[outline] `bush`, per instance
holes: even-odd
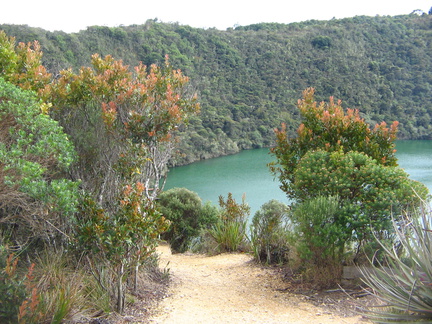
[[[431,261],[432,249],[432,223],[430,207],[425,207],[420,216],[416,215],[407,216],[406,220],[407,224],[403,225],[393,222],[398,242],[393,246],[380,242],[381,246],[387,257],[387,268],[380,263],[370,271],[363,269],[364,281],[372,290],[372,294],[385,304],[373,308],[365,315],[373,321],[379,323],[413,323],[432,323],[432,265]],[[402,252],[398,249],[398,245],[402,246]]]
[[[185,252],[189,247],[193,239],[199,237],[201,229],[208,228],[217,221],[217,209],[208,203],[203,205],[201,200],[197,193],[191,191],[185,188],[173,188],[160,194],[158,202],[161,212],[171,223],[169,229],[161,237],[167,240],[170,244],[172,252]]]
[[[118,313],[123,313],[125,299],[126,283],[132,274],[136,275],[141,265],[155,250],[158,243],[158,236],[168,228],[169,223],[157,210],[154,202],[145,197],[145,187],[141,182],[134,185],[126,185],[120,198],[119,208],[116,213],[109,214],[90,197],[84,195],[80,205],[81,213],[78,215],[76,249],[85,253],[91,270],[103,288],[116,300]],[[110,284],[105,284],[106,273],[112,276],[106,281]]]
[[[297,196],[297,202],[302,202],[320,196],[330,197],[335,196],[339,197],[340,204],[346,212],[329,215],[328,223],[332,222],[342,231],[339,236],[350,240],[359,246],[369,240],[374,240],[372,233],[392,232],[391,218],[400,215],[401,210],[417,206],[421,203],[419,197],[426,197],[428,189],[422,184],[409,179],[405,171],[399,167],[384,166],[363,153],[352,151],[347,153],[337,152],[330,153],[322,150],[316,150],[307,152],[298,163],[294,175],[294,181],[291,185]]]
[[[385,121],[372,127],[360,116],[359,110],[342,108],[342,101],[335,101],[332,96],[328,103],[315,101],[314,88],[305,89],[303,99],[298,101],[298,106],[302,120],[295,137],[291,137],[286,125],[282,124],[282,129],[276,131],[276,146],[270,150],[278,160],[271,163],[270,168],[274,174],[279,176],[281,188],[296,204],[293,215],[297,220],[297,229],[306,236],[299,236],[301,244],[301,254],[309,260],[318,260],[314,263],[319,266],[328,261],[337,264],[343,252],[345,243],[352,243],[359,252],[362,246],[367,246],[374,234],[384,235],[392,232],[391,217],[397,218],[401,216],[400,212],[421,205],[421,199],[425,199],[428,193],[426,186],[409,178],[407,173],[397,166],[395,144],[398,122],[394,122],[389,128]],[[325,38],[317,37],[315,45],[321,47],[327,46]],[[339,202],[333,204],[334,197],[338,197]]]
[[[338,197],[332,197],[320,196],[305,201],[294,206],[293,211],[290,215],[293,226],[294,241],[296,246],[297,252],[305,267],[305,279],[322,288],[331,286],[339,281],[342,273],[342,260],[346,240],[343,223],[341,224],[336,221],[342,211]]]
[[[268,264],[281,263],[286,263],[288,260],[289,245],[288,240],[288,216],[289,208],[284,204],[275,200],[271,200],[263,205],[261,207],[255,214],[252,220],[250,235],[251,246],[255,259],[259,262],[264,262]]]
[[[0,220],[1,228],[10,231],[11,240],[16,244],[40,240],[50,245],[66,242],[73,227],[73,219],[76,208],[78,193],[78,183],[65,179],[65,174],[75,157],[75,153],[71,143],[57,122],[41,112],[41,105],[36,98],[35,94],[20,89],[5,81],[0,76],[0,122],[2,126],[0,130],[0,202]]]

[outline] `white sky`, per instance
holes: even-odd
[[[191,0],[124,0],[120,1],[106,0],[77,0],[73,1],[49,0],[0,0],[0,23],[13,24],[24,24],[34,27],[40,27],[50,31],[61,30],[68,32],[76,32],[90,26],[96,25],[113,27],[121,25],[142,24],[147,20],[156,18],[163,22],[177,22],[183,25],[189,25],[193,27],[225,29],[237,25],[246,25],[263,22],[276,22],[283,23],[298,22],[312,19],[325,20],[336,18],[352,17],[360,15],[374,16],[378,15],[389,16],[408,14],[417,9],[428,13],[432,5],[432,0],[360,0],[355,1],[345,0],[269,0],[262,1],[254,0],[219,0],[215,1]]]

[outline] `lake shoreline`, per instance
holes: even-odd
[[[237,201],[241,201],[242,195],[246,193],[246,202],[251,206],[251,216],[267,201],[275,199],[287,204],[289,203],[284,192],[279,187],[279,181],[273,177],[267,166],[268,163],[277,160],[269,153],[270,147],[244,150],[235,154],[220,156],[216,158],[201,160],[187,165],[170,168],[166,184],[165,190],[175,187],[185,187],[197,193],[204,202],[209,201],[213,204],[217,204],[219,195],[226,197],[230,191]],[[398,164],[409,174],[411,179],[422,181],[432,192],[432,144],[432,140],[397,140],[396,145]]]

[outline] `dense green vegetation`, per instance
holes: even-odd
[[[191,80],[191,85],[199,94],[202,111],[200,116],[191,118],[189,128],[182,134],[180,163],[237,152],[242,149],[272,145],[274,138],[272,129],[286,122],[291,133],[299,125],[299,115],[295,108],[296,100],[306,87],[312,86],[317,89],[316,100],[327,100],[330,95],[343,99],[346,107],[359,108],[366,121],[371,124],[398,120],[400,124],[398,138],[403,139],[432,139],[432,90],[432,16],[411,14],[394,17],[358,17],[326,21],[310,21],[288,24],[264,23],[220,31],[215,29],[199,29],[177,24],[166,24],[151,20],[142,25],[111,27],[92,26],[78,33],[51,32],[25,26],[0,25],[0,29],[24,42],[39,40],[44,54],[43,63],[52,73],[72,65],[76,71],[81,65],[89,66],[91,54],[111,55],[133,66],[141,61],[145,64],[162,63],[167,53],[174,68],[180,68]]]
[[[159,235],[168,229],[169,223],[158,210],[155,200],[163,186],[163,179],[176,142],[172,132],[200,109],[196,97],[187,90],[188,78],[172,68],[167,60],[159,66],[146,67],[140,64],[132,70],[110,56],[101,57],[96,54],[92,56],[92,67],[82,67],[76,74],[70,69],[60,71],[61,78],[53,78],[41,64],[42,53],[38,42],[17,44],[0,29],[0,181],[0,291],[12,296],[7,301],[8,312],[1,319],[7,322],[22,322],[25,314],[38,316],[30,322],[46,322],[59,323],[72,315],[72,307],[84,312],[89,309],[87,305],[106,312],[115,307],[117,312],[123,313],[127,294],[137,290],[140,268],[152,262]],[[16,275],[18,260],[15,253],[26,256],[30,268],[24,289],[20,275]],[[37,260],[37,266],[44,268],[35,279],[31,273],[36,266],[33,260],[46,252],[49,261]],[[79,292],[69,286],[84,287],[79,281],[87,281],[90,275],[93,279],[87,286],[91,292]],[[97,305],[93,304],[94,299],[107,301]],[[44,318],[53,316],[52,322]]]
[[[428,192],[422,184],[411,181],[397,165],[394,149],[398,122],[389,127],[384,123],[399,119],[400,138],[432,138],[430,121],[432,108],[431,15],[411,15],[397,17],[360,17],[322,22],[312,21],[295,24],[258,24],[224,31],[196,29],[186,26],[148,21],[145,25],[113,28],[93,26],[77,34],[53,33],[23,26],[0,26],[0,169],[0,291],[10,293],[4,320],[13,322],[31,316],[31,320],[59,322],[71,316],[73,308],[96,312],[124,311],[127,295],[136,292],[140,267],[152,263],[159,236],[165,233],[174,250],[183,251],[195,243],[205,250],[211,241],[217,251],[252,251],[259,262],[273,263],[286,262],[296,253],[304,271],[323,288],[339,281],[342,262],[358,261],[359,251],[367,252],[376,237],[393,242],[392,220],[403,226],[405,211],[415,215]],[[246,227],[250,209],[244,198],[240,204],[231,195],[219,198],[219,208],[202,204],[198,196],[184,188],[161,193],[168,163],[178,143],[181,151],[173,163],[185,163],[254,147],[269,146],[276,142],[273,152],[278,161],[270,166],[281,182],[281,187],[294,202],[288,207],[273,200],[262,206],[253,219],[249,238]],[[336,101],[316,103],[332,95],[347,99],[345,105],[361,110],[345,109]],[[13,251],[23,254],[30,263],[19,267]],[[299,101],[297,111],[292,102],[305,87],[304,99]],[[19,45],[2,30],[22,41],[41,41]],[[201,115],[196,115],[200,107],[194,95],[195,90],[200,94]],[[282,128],[274,134],[273,129],[282,123]],[[44,250],[37,258],[34,251]]]
[[[393,240],[393,232],[392,219],[401,224],[405,221],[405,213],[413,213],[422,207],[428,196],[428,190],[425,185],[410,179],[404,170],[398,167],[394,149],[398,123],[394,122],[389,128],[384,122],[370,128],[357,110],[343,108],[340,101],[336,103],[332,100],[318,104],[315,100],[313,87],[304,90],[303,99],[298,101],[298,106],[302,120],[297,132],[298,136],[290,138],[284,123],[281,130],[276,131],[276,146],[270,150],[278,160],[270,164],[270,169],[280,179],[282,189],[292,201],[289,219],[293,227],[296,248],[302,263],[306,268],[306,276],[320,286],[331,286],[340,280],[343,262],[353,262],[358,265],[364,255],[370,258],[378,253],[375,248],[376,238]]]
[[[56,121],[41,113],[41,104],[33,93],[21,89],[7,82],[0,75],[0,121],[2,125],[0,133],[0,216],[2,228],[8,227],[12,243],[16,245],[37,244],[55,245],[67,240],[63,233],[68,231],[73,225],[77,202],[77,194],[78,182],[67,179],[67,171],[76,158],[75,152],[72,144]]]

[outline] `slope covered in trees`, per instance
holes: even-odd
[[[191,80],[191,85],[199,94],[201,114],[191,118],[188,129],[182,130],[181,153],[176,163],[187,163],[195,160],[233,153],[243,149],[273,145],[274,138],[273,129],[285,121],[292,135],[299,124],[299,116],[295,105],[303,90],[310,86],[316,88],[316,99],[320,101],[332,96],[343,100],[345,107],[358,108],[367,122],[373,125],[385,121],[390,124],[395,120],[400,121],[398,137],[406,139],[432,139],[432,16],[411,14],[394,17],[358,17],[326,21],[312,21],[288,24],[266,23],[238,27],[224,31],[194,28],[177,24],[168,24],[150,20],[142,25],[122,26],[113,28],[94,26],[78,33],[51,32],[26,26],[0,25],[7,34],[23,42],[39,40],[44,53],[43,64],[52,72],[72,66],[76,71],[81,66],[90,66],[89,59],[93,53],[110,54],[130,65],[136,65],[140,60],[145,64],[162,63],[167,53],[174,68],[180,68]]]

